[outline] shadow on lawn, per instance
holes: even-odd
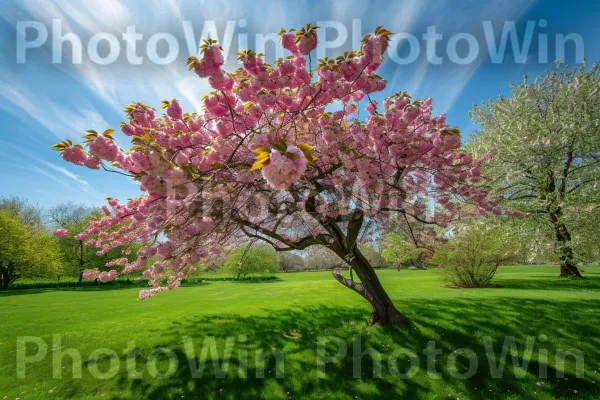
[[[54,287],[50,288],[20,288],[16,289],[0,290],[0,298],[4,296],[9,297],[7,296],[30,294],[36,294],[59,291],[82,292],[107,291],[127,289],[136,289],[140,290],[149,288],[147,284],[128,283],[116,284],[108,285],[104,284],[98,285],[89,284],[84,286]],[[253,284],[260,283],[264,284],[269,283],[281,282],[281,278],[276,278],[262,281],[261,280],[208,280],[189,283],[182,283],[181,287],[191,287],[204,286],[213,283],[222,283],[224,282],[240,284]]]
[[[529,290],[547,290],[570,291],[593,290],[600,290],[600,276],[593,276],[587,275],[582,279],[563,278],[553,277],[545,277],[535,276],[530,279],[508,279],[496,278],[493,282],[498,288]]]
[[[596,321],[600,300],[563,302],[542,300],[496,299],[477,302],[458,299],[449,301],[398,303],[415,324],[408,328],[365,328],[368,312],[366,308],[305,307],[287,311],[270,311],[267,316],[253,317],[225,314],[217,314],[207,317],[190,316],[153,333],[164,340],[159,346],[172,350],[177,357],[178,367],[171,377],[163,380],[150,377],[146,371],[141,379],[132,379],[124,370],[115,378],[125,398],[166,399],[239,399],[278,398],[353,399],[379,399],[429,397],[436,394],[442,397],[483,399],[516,395],[520,398],[531,398],[534,391],[552,398],[569,397],[573,388],[581,395],[600,396],[599,385],[593,385],[589,378],[600,360],[600,341]],[[500,357],[502,343],[506,336],[515,336],[521,364],[527,336],[535,337],[536,341],[525,379],[516,379],[509,355],[502,379],[492,379],[483,341],[484,336],[491,337],[496,358]],[[231,337],[235,344],[231,355],[227,378],[215,379],[215,368],[211,361],[206,361],[202,377],[193,378],[182,340],[186,336],[191,338],[197,363],[206,337],[216,337],[219,359],[223,356],[225,337]],[[325,365],[325,374],[319,375],[317,369],[317,341],[322,336],[341,337],[348,345],[348,354],[340,362]],[[417,352],[421,368],[416,375],[407,379],[399,379],[392,375],[388,363],[391,353],[401,348]],[[447,362],[450,351],[466,347],[476,353],[479,367],[470,379],[459,379],[448,370]],[[557,350],[567,350],[573,347],[578,348],[585,356],[587,379],[576,379],[573,358],[567,357],[567,380],[557,378],[554,357]],[[360,379],[353,379],[353,352],[352,341],[355,334],[362,334],[362,349],[370,348],[382,354],[382,375],[380,379],[373,377],[373,360],[367,355],[359,362],[363,373]],[[263,379],[258,372],[254,354],[260,350],[280,349],[284,356],[284,377],[277,380],[275,358],[267,358]],[[430,340],[443,352],[436,360],[435,367],[442,379],[433,379],[426,374],[427,359],[423,354]],[[146,367],[146,362],[153,349],[139,349],[142,356],[133,356],[140,370]],[[248,353],[247,377],[240,376],[238,370],[244,359],[240,350]],[[460,372],[468,371],[469,361],[466,356],[458,356],[457,365]],[[397,364],[400,374],[409,368],[408,357],[400,357]],[[76,395],[78,382],[72,380],[63,393]],[[549,357],[548,365],[538,359],[539,349],[547,349]],[[298,331],[302,336],[298,339],[290,339],[283,334]],[[546,365],[548,379],[539,378],[539,369]],[[333,355],[335,348],[331,342],[326,355]],[[548,341],[538,344],[540,335],[547,335]],[[132,354],[121,357],[121,364],[132,358]],[[535,386],[538,380],[546,383],[543,388]]]
[[[55,292],[79,292],[84,293],[109,291],[129,289],[135,289],[139,290],[149,288],[146,285],[126,284],[120,285],[98,285],[96,286],[92,285],[88,286],[68,287],[51,288],[31,289],[11,289],[0,291],[0,298],[5,297],[18,295],[37,294]],[[208,282],[202,283],[195,283],[192,285],[182,285],[182,287],[189,286],[203,286],[208,284]]]

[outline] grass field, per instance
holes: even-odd
[[[10,291],[0,294],[0,399],[102,398],[107,399],[379,399],[461,399],[600,398],[600,267],[584,267],[586,279],[580,281],[557,279],[557,267],[503,267],[493,282],[500,287],[487,289],[446,289],[436,270],[383,270],[378,273],[397,307],[413,321],[413,326],[403,329],[366,328],[370,310],[367,302],[335,281],[328,272],[281,274],[279,280],[254,283],[214,282],[163,293],[145,301],[136,301],[138,288],[102,288]],[[222,359],[227,343],[232,350],[225,378],[215,378],[216,369],[210,361],[204,366],[202,377],[192,375],[193,368],[188,361],[191,345],[195,361],[200,361],[203,345],[209,345],[211,336]],[[518,352],[509,349],[505,368],[500,378],[492,377],[483,337],[490,337],[497,363],[505,336],[514,336]],[[39,361],[26,364],[25,378],[17,377],[17,337],[36,336],[37,344],[31,338],[25,348],[27,357],[37,354],[47,345],[47,354]],[[375,376],[371,357],[353,360],[353,341],[382,355],[381,378]],[[278,349],[283,355],[283,377],[278,378],[275,357],[267,357],[263,378],[255,358],[258,350]],[[328,336],[340,338],[347,346],[347,356],[324,365],[324,373],[317,368],[317,351],[320,345],[324,356],[332,356],[343,346]],[[556,353],[576,348],[584,354],[584,376],[577,378],[575,356],[567,356],[563,368]],[[432,340],[442,353],[431,362],[439,376],[427,372],[428,359],[423,352]],[[519,363],[530,358],[525,377],[516,377],[522,369],[513,367],[511,353]],[[56,357],[61,350],[75,349],[75,364],[69,356]],[[409,351],[415,352],[420,368],[410,368]],[[167,372],[174,364],[159,348],[169,349],[178,366]],[[460,348],[472,349],[471,361],[467,352],[451,353]],[[523,351],[529,339],[530,357]],[[540,378],[540,370],[547,370],[547,378]],[[352,378],[360,368],[360,379]],[[157,370],[171,376],[157,376]],[[475,370],[467,371],[477,361]],[[472,377],[460,379],[461,373]]]

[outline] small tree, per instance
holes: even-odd
[[[597,205],[600,200],[600,109],[600,66],[596,63],[587,71],[585,62],[579,69],[563,68],[559,62],[553,71],[547,71],[534,81],[512,86],[512,97],[502,97],[473,108],[469,117],[483,128],[469,144],[469,149],[477,155],[492,152],[496,155],[484,168],[484,172],[493,177],[496,190],[505,197],[511,206],[532,214],[540,226],[545,226],[554,237],[555,248],[561,263],[560,276],[581,276],[575,264],[572,229],[566,215],[569,208],[575,206],[580,213],[586,214],[586,206]]]
[[[20,218],[12,216],[4,210],[0,210],[0,289],[4,290],[8,288],[10,284],[21,278],[38,277],[47,277],[55,274],[60,265],[60,261],[56,241],[45,230],[22,224]]]
[[[249,275],[274,273],[279,271],[277,263],[275,250],[271,248],[261,245],[256,246],[241,246],[231,252],[223,266],[223,272],[231,274],[238,280]]]
[[[482,224],[474,223],[459,229],[454,236],[436,250],[433,260],[441,269],[443,278],[457,287],[488,287],[496,273],[499,266],[508,261],[514,256],[510,243],[499,228],[489,228]]]
[[[310,55],[318,43],[316,27],[309,24],[297,31],[281,31],[281,44],[291,55],[270,64],[252,50],[238,52],[241,67],[233,72],[223,71],[224,57],[218,43],[210,38],[201,45],[201,58],[189,57],[188,66],[199,76],[207,79],[213,90],[203,98],[204,109],[198,114],[184,113],[176,100],[163,100],[164,115],[157,116],[153,108],[138,102],[124,108],[129,121],[120,127],[134,145],[126,152],[112,140],[112,128],[100,133],[92,131],[85,137],[87,148],[67,141],[54,145],[66,161],[95,169],[113,167],[139,181],[143,195],[124,204],[111,200],[112,214],[87,226],[87,234],[98,239],[93,243],[108,253],[112,244],[139,240],[144,246],[137,260],[124,266],[125,274],[144,268],[148,257],[160,257],[162,263],[150,271],[152,288],[140,293],[142,299],[164,290],[175,288],[200,260],[226,248],[233,248],[251,238],[265,242],[279,251],[303,250],[316,244],[328,248],[360,278],[360,285],[334,270],[334,278],[369,301],[374,310],[368,323],[388,325],[407,323],[407,318],[396,309],[368,260],[356,245],[360,237],[375,237],[391,218],[446,226],[466,203],[485,214],[498,208],[499,199],[489,199],[478,169],[488,156],[474,159],[460,148],[460,131],[447,125],[445,116],[432,116],[432,99],[414,100],[406,92],[397,93],[379,103],[370,96],[385,89],[386,81],[376,74],[392,33],[380,27],[364,38],[361,48],[332,59],[324,58],[312,63]],[[432,216],[428,211],[428,200],[436,200],[444,206]],[[332,103],[338,104],[338,111],[327,110]],[[106,278],[117,277],[116,270]]]

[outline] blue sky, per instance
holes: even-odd
[[[379,72],[388,82],[386,96],[398,91],[407,91],[415,98],[433,97],[435,113],[447,113],[450,124],[460,127],[466,137],[477,128],[465,118],[472,105],[508,92],[508,82],[521,82],[524,73],[534,76],[551,66],[556,56],[557,35],[576,35],[582,43],[580,50],[590,62],[600,60],[600,49],[596,41],[599,31],[600,6],[596,0],[569,2],[554,0],[474,0],[305,1],[100,0],[4,0],[0,17],[0,196],[19,195],[45,206],[65,201],[76,201],[99,205],[107,195],[123,199],[139,195],[136,184],[121,176],[82,168],[63,162],[49,146],[65,138],[77,139],[88,129],[102,130],[116,126],[125,119],[120,109],[133,101],[141,101],[158,108],[162,99],[178,98],[187,110],[198,110],[201,95],[211,90],[206,83],[187,71],[185,60],[204,30],[214,26],[220,40],[229,44],[228,68],[237,68],[234,54],[241,39],[254,49],[257,35],[277,33],[280,27],[292,28],[321,21],[328,27],[320,40],[334,42],[338,33],[347,32],[348,40],[324,52],[331,57],[350,48],[353,35],[359,38],[380,24],[395,33],[405,33],[417,40],[420,52],[408,39],[398,41],[394,58],[388,57]],[[532,28],[531,43],[522,60],[516,59],[510,40],[500,62],[492,62],[484,24],[490,24],[493,43],[500,43],[505,22],[514,21],[519,46],[526,42],[528,24]],[[169,34],[179,45],[178,56],[166,65],[154,64],[147,48],[150,37]],[[98,34],[112,35],[118,42],[119,55],[114,61],[103,65],[96,63],[88,48]],[[73,33],[82,41],[81,64],[71,62],[78,52],[69,43],[62,46],[62,62],[54,63],[53,40],[61,40],[55,21],[61,24],[61,34]],[[141,66],[128,60],[126,43],[121,37],[132,25],[141,36],[136,53],[142,60]],[[443,38],[437,42],[436,54],[442,61],[438,65],[430,61],[423,36],[432,25]],[[34,41],[41,29],[47,31],[46,43],[26,50],[24,62],[19,62],[19,42]],[[566,41],[564,59],[572,66],[579,62],[575,41]],[[155,56],[165,59],[174,47],[159,39]],[[454,39],[456,57],[474,56],[470,62],[459,65],[447,49]],[[475,40],[480,51],[471,53],[466,42],[455,35],[467,35]],[[100,40],[98,57],[108,57],[108,42]],[[274,45],[266,43],[266,54],[272,57]],[[16,28],[32,25],[21,37]],[[546,37],[549,51],[542,44]],[[543,62],[546,53],[549,63]]]

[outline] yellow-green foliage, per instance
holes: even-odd
[[[250,247],[242,246],[232,251],[222,267],[223,272],[236,276],[238,278],[253,274],[259,274],[272,273],[279,270],[277,263],[275,250],[269,247],[255,245]]]

